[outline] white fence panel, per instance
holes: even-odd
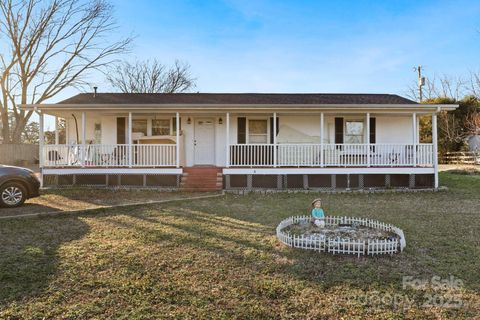
[[[286,219],[280,222],[276,229],[277,238],[283,243],[291,247],[319,251],[326,251],[333,254],[352,254],[357,256],[366,255],[393,254],[403,250],[406,245],[406,241],[403,231],[395,226],[378,221],[364,218],[351,217],[325,216],[325,222],[327,226],[342,224],[356,224],[360,225],[392,232],[396,234],[400,240],[396,238],[382,239],[371,239],[363,240],[337,237],[333,238],[327,238],[323,236],[303,235],[292,235],[281,230],[288,226],[300,222],[310,222],[312,218],[309,216],[295,216]]]

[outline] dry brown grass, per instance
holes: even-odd
[[[279,244],[273,232],[279,220],[292,215],[305,214],[312,198],[319,195],[287,194],[234,196],[185,202],[117,209],[99,209],[95,213],[3,221],[0,225],[0,318],[25,319],[49,318],[56,319],[144,319],[177,318],[206,319],[219,318],[260,319],[274,318],[297,319],[402,319],[470,319],[480,314],[480,271],[479,212],[480,176],[442,174],[442,182],[450,187],[449,192],[404,194],[322,194],[327,214],[369,217],[397,225],[406,232],[407,250],[395,256],[362,258],[339,256],[292,249]],[[446,279],[450,275],[460,278],[465,283],[461,288],[448,291],[402,289],[402,277],[407,275],[426,280],[435,275]],[[451,294],[463,300],[464,306],[459,309],[423,306],[429,294],[436,294],[444,298]],[[408,297],[404,304],[390,304],[389,296]],[[384,302],[361,300],[365,297],[387,297]]]
[[[158,190],[124,189],[106,189],[84,188],[71,188],[67,189],[47,189],[41,191],[41,196],[36,198],[28,199],[23,206],[15,208],[0,208],[0,217],[51,212],[55,212],[90,209],[100,208],[118,205],[141,203],[171,199],[184,198],[201,195],[205,195],[206,193],[163,192]]]

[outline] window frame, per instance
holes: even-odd
[[[139,131],[134,131],[134,123],[137,122],[141,121],[145,121],[145,136],[148,136],[148,119],[144,118],[138,118],[136,119],[132,119],[132,126],[131,130],[132,134],[134,132],[141,132]],[[143,131],[142,132],[143,134]]]
[[[173,127],[172,124],[172,119],[170,118],[163,117],[161,118],[150,118],[151,124],[151,136],[171,136],[172,134]],[[168,121],[168,134],[164,135],[154,134],[154,121],[156,121],[159,120]],[[164,127],[159,127],[162,128],[166,128]]]
[[[246,144],[261,144],[259,145],[267,144],[271,144],[269,143],[270,131],[270,126],[269,122],[270,122],[268,117],[246,117]],[[266,142],[264,143],[250,143],[250,120],[261,120],[266,122],[266,129],[267,129],[265,134]],[[255,134],[259,136],[261,135],[259,134]]]
[[[344,122],[343,127],[344,125],[343,136],[343,144],[364,144],[365,142],[365,134],[366,128],[365,119],[353,118],[344,118]],[[349,134],[347,132],[347,122],[355,122],[362,123],[362,131],[361,133],[357,135]],[[360,137],[361,141],[358,143],[347,142],[347,137]]]

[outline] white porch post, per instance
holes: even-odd
[[[367,152],[367,167],[370,167],[370,161],[371,163],[370,155],[371,151],[370,144],[370,114],[368,111],[366,114],[366,134]]]
[[[413,135],[412,133],[413,139],[413,150],[412,154],[413,160],[412,158],[413,164],[414,168],[415,167],[417,163],[417,154],[416,156],[417,150],[417,120],[416,113],[413,113],[412,116],[412,125]]]
[[[85,166],[86,154],[86,113],[84,112],[82,112],[82,142],[81,161],[81,166],[83,167]]]
[[[324,167],[324,114],[325,113],[321,112],[320,117],[320,166],[323,167]]]
[[[226,167],[228,168],[230,165],[230,114],[228,111],[226,114]]]
[[[277,167],[277,139],[276,135],[277,129],[277,114],[275,111],[273,114],[273,163],[274,167]]]
[[[57,116],[55,116],[55,145],[58,145],[59,143],[59,120]]]
[[[132,145],[132,112],[129,112],[128,115],[128,151],[129,149],[128,156],[128,163],[130,169],[132,166],[132,154],[133,150]]]
[[[433,156],[434,176],[434,184],[435,188],[439,188],[438,169],[438,147],[437,142],[438,144],[437,135],[437,113],[433,113],[432,118],[432,134],[433,152]]]
[[[176,168],[179,168],[180,166],[180,121],[179,114],[180,113],[176,112]]]
[[[43,169],[44,161],[46,154],[45,150],[44,149],[44,114],[40,112],[39,113],[39,158],[40,178],[40,186],[43,187]]]

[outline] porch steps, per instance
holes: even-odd
[[[189,167],[183,169],[183,173],[180,185],[181,190],[189,192],[208,191],[215,191],[222,190],[223,184],[222,168],[210,167]]]

